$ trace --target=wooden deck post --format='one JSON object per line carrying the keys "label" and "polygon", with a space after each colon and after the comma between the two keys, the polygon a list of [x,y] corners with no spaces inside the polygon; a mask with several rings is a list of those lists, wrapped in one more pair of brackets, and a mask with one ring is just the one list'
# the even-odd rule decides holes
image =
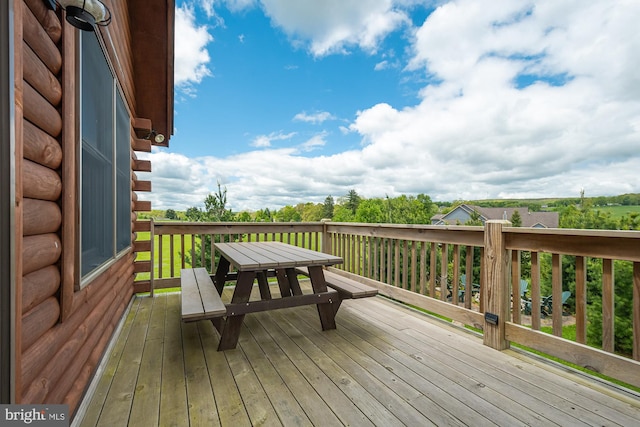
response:
{"label": "wooden deck post", "polygon": [[321,250],[323,253],[332,254],[331,236],[330,235],[327,230],[330,220],[323,219],[322,221],[323,225],[322,238],[322,248]]}
{"label": "wooden deck post", "polygon": [[498,350],[503,350],[509,348],[509,343],[505,337],[505,324],[509,316],[509,292],[511,257],[509,252],[506,248],[505,239],[502,231],[503,227],[512,225],[508,220],[490,220],[485,222],[484,247],[484,265],[483,274],[486,287],[482,296],[485,300],[484,344]]}

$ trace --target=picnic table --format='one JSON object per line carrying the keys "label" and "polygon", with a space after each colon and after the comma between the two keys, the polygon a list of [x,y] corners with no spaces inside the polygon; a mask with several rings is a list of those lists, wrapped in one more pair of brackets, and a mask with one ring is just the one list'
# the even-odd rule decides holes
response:
{"label": "picnic table", "polygon": [[[218,350],[234,349],[237,344],[244,316],[249,313],[312,304],[317,305],[322,330],[336,329],[335,317],[340,301],[340,297],[337,291],[327,287],[322,267],[343,263],[342,257],[323,253],[278,242],[237,242],[233,243],[216,243],[215,248],[221,256],[213,280],[217,294],[221,295],[226,282],[237,281],[230,303],[225,304],[226,312],[211,316],[211,320],[221,334]],[[310,279],[312,289],[311,293],[303,293],[298,278],[297,268],[306,268]],[[280,297],[273,297],[269,286],[268,277],[277,277]],[[249,300],[256,279],[260,294],[260,300]]]}

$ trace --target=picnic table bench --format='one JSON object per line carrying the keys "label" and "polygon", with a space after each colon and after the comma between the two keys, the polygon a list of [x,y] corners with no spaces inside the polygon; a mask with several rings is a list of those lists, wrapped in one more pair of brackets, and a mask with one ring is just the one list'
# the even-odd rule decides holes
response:
{"label": "picnic table bench", "polygon": [[[340,299],[335,306],[335,310],[337,311],[342,300],[347,299],[357,299],[367,297],[376,296],[378,293],[378,289],[361,283],[325,269],[324,274],[325,281],[327,286],[337,291],[340,297]],[[302,275],[309,276],[308,268],[304,267],[299,267],[295,270]]]}
{"label": "picnic table bench", "polygon": [[221,317],[227,315],[227,309],[211,279],[209,274],[205,268],[181,269],[181,291],[182,320],[188,322]]}

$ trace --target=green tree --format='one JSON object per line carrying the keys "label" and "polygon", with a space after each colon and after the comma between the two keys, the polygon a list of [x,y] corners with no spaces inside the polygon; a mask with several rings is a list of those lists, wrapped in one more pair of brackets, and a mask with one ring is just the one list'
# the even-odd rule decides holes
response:
{"label": "green tree", "polygon": [[345,202],[343,204],[346,208],[350,210],[354,216],[356,212],[358,207],[362,199],[361,198],[354,189],[353,189],[348,192],[348,193],[345,198]]}
{"label": "green tree", "polygon": [[334,207],[334,214],[332,220],[338,222],[351,222],[355,221],[355,214],[348,208],[343,205],[339,204]]}
{"label": "green tree", "polygon": [[216,184],[218,188],[216,193],[210,194],[204,200],[206,216],[206,220],[215,222],[222,221],[233,221],[234,216],[231,210],[227,209],[227,188],[222,189],[220,182]]}
{"label": "green tree", "polygon": [[186,210],[185,216],[188,221],[197,222],[202,221],[203,215],[203,213],[200,208],[196,207],[191,207]]}
{"label": "green tree", "polygon": [[263,209],[259,210],[255,213],[255,221],[258,222],[272,222],[273,218],[272,214],[268,208]]}
{"label": "green tree", "polygon": [[383,223],[387,222],[387,217],[384,202],[380,199],[367,199],[362,201],[361,201],[358,207],[354,218],[356,222],[367,223]]}
{"label": "green tree", "polygon": [[466,221],[464,225],[475,226],[482,226],[483,224],[480,214],[474,209],[475,210],[471,213],[470,218],[468,221]]}
{"label": "green tree", "polygon": [[519,211],[515,210],[513,214],[512,213],[511,222],[513,227],[521,227],[522,225],[522,219],[520,214]]}
{"label": "green tree", "polygon": [[334,201],[333,197],[330,195],[326,197],[324,201],[322,214],[322,218],[328,219],[332,219],[334,214]]}
{"label": "green tree", "polygon": [[[614,322],[614,351],[627,357],[631,356],[633,345],[633,268],[631,262],[615,260],[614,265],[614,287],[615,291],[614,300],[615,309]],[[600,347],[602,343],[602,260],[596,258],[588,263],[588,311],[587,344]]]}
{"label": "green tree", "polygon": [[323,210],[324,208],[322,204],[316,204],[310,202],[298,205],[297,208],[300,213],[301,217],[301,221],[306,222],[313,222],[320,221],[323,217]]}
{"label": "green tree", "polygon": [[402,195],[398,197],[390,199],[387,197],[389,220],[390,223],[405,224],[431,224],[431,218],[435,212],[436,208],[428,195],[420,194],[417,196],[410,196]]}
{"label": "green tree", "polygon": [[178,219],[176,212],[172,209],[167,209],[165,212],[165,218],[169,219],[174,220]]}
{"label": "green tree", "polygon": [[300,222],[302,219],[300,213],[292,206],[288,205],[277,211],[275,217],[276,221],[281,222]]}
{"label": "green tree", "polygon": [[246,211],[243,211],[235,215],[234,221],[237,222],[251,222],[252,220],[250,213]]}

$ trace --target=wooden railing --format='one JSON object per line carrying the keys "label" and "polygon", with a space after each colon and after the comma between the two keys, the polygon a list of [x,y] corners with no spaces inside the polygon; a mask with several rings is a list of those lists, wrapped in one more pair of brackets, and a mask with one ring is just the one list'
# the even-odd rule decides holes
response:
{"label": "wooden railing", "polygon": [[[210,259],[211,247],[220,241],[250,241],[277,240],[342,256],[345,262],[333,270],[380,289],[381,294],[481,331],[486,344],[498,349],[508,348],[511,343],[517,343],[640,387],[640,238],[640,232],[516,228],[503,221],[489,221],[484,227],[335,223],[203,223],[155,222],[151,227],[154,243],[152,250],[154,270],[150,277],[151,290],[179,286],[179,268],[204,265],[213,273],[214,266]],[[631,304],[633,308],[632,318],[624,319],[632,330],[630,354],[623,356],[614,352],[616,305]],[[600,306],[602,345],[598,348],[587,345],[587,326],[594,311],[587,309],[587,302]],[[614,286],[616,268],[622,262],[632,275],[621,279],[630,280],[633,291],[629,301],[622,301]],[[588,273],[593,274],[593,265],[601,266],[598,273],[602,278],[597,290],[587,289]],[[563,258],[575,265],[572,277],[563,276]],[[563,292],[570,292],[570,313],[564,313]],[[563,330],[575,328],[575,339],[562,338]],[[550,295],[543,294],[542,289],[551,287]],[[541,332],[550,325],[550,333]],[[204,241],[206,250],[200,250]]]}

